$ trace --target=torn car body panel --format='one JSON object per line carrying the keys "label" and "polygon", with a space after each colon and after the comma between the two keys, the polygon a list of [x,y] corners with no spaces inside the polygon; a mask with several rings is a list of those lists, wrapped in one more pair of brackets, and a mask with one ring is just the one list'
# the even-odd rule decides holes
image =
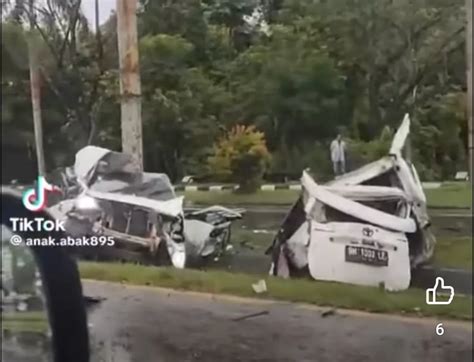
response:
{"label": "torn car body panel", "polygon": [[347,187],[342,187],[334,186],[330,187],[322,185],[321,184],[321,188],[332,192],[343,197],[348,198],[352,200],[358,201],[381,200],[379,201],[390,200],[406,200],[406,195],[401,189],[389,187],[381,186],[368,186],[354,185],[349,188]]}
{"label": "torn car body panel", "polygon": [[394,155],[400,157],[406,141],[408,137],[410,130],[410,119],[408,114],[406,114],[402,122],[394,136],[389,153],[389,155]]}
{"label": "torn car body panel", "polygon": [[[335,193],[323,188],[319,187],[305,171],[302,178],[302,182],[304,189],[308,192],[309,196],[308,203],[314,200],[313,204],[318,201],[325,205],[351,216],[356,217],[363,221],[384,227],[388,229],[404,232],[414,232],[416,229],[416,224],[412,219],[399,217],[390,214],[365,205],[356,201],[340,196]],[[305,207],[305,213],[309,215],[312,211],[312,207]]]}
{"label": "torn car body panel", "polygon": [[302,180],[302,194],[285,219],[271,246],[267,252],[272,254],[272,263],[271,274],[284,277],[294,276],[306,272],[316,279],[327,280],[374,286],[382,284],[389,290],[399,290],[408,288],[410,281],[410,270],[429,260],[434,253],[435,239],[431,231],[425,196],[415,167],[403,159],[402,150],[409,133],[410,120],[407,114],[395,135],[389,154],[379,160],[343,175],[324,185],[318,185],[307,172],[303,172]]}
{"label": "torn car body panel", "polygon": [[386,156],[374,162],[368,164],[360,168],[350,172],[337,177],[336,179],[326,184],[327,186],[331,187],[346,186],[357,185],[361,185],[368,181],[373,179],[380,175],[385,173],[392,169],[393,165],[392,157]]}
{"label": "torn car body panel", "polygon": [[208,257],[214,254],[217,258],[229,248],[231,235],[231,225],[234,220],[241,219],[245,210],[241,209],[230,209],[217,205],[201,209],[191,209],[185,210],[185,232],[187,245],[195,250],[194,254],[204,257]]}
{"label": "torn car body panel", "polygon": [[77,178],[82,180],[88,184],[93,175],[95,170],[99,164],[100,161],[104,159],[104,157],[110,153],[110,150],[94,146],[88,146],[78,151],[75,158],[74,170],[74,174]]}
{"label": "torn car body panel", "polygon": [[215,245],[210,245],[206,242],[210,239],[212,231],[214,230],[214,226],[203,221],[197,220],[185,220],[184,223],[185,237],[188,243],[189,247],[194,248],[194,255],[200,255],[205,257],[211,255],[215,249]]}

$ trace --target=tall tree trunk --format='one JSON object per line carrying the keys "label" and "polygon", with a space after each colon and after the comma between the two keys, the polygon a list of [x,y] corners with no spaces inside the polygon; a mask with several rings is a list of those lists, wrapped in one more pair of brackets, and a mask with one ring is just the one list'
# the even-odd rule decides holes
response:
{"label": "tall tree trunk", "polygon": [[46,171],[43,144],[42,119],[41,110],[41,80],[38,62],[38,57],[37,48],[34,39],[34,27],[35,21],[34,16],[34,0],[29,0],[29,9],[30,31],[28,42],[29,59],[30,81],[31,95],[35,140],[36,151],[38,170],[38,174],[45,177]]}

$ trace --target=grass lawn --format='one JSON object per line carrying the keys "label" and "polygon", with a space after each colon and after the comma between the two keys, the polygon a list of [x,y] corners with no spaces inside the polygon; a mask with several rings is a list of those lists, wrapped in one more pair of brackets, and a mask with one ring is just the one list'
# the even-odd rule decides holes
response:
{"label": "grass lawn", "polygon": [[7,330],[22,332],[31,332],[46,333],[49,328],[48,318],[45,310],[44,312],[20,312],[2,313],[2,329]]}
{"label": "grass lawn", "polygon": [[424,190],[428,201],[428,206],[434,208],[470,208],[472,203],[472,191],[471,184],[467,182],[461,182],[457,183],[453,182],[444,184],[439,188],[435,189],[430,189]]}
{"label": "grass lawn", "polygon": [[447,267],[460,268],[468,270],[472,270],[472,237],[462,237],[458,238],[445,238],[437,240],[433,264],[440,266]]}
{"label": "grass lawn", "polygon": [[[343,284],[301,279],[286,280],[265,275],[255,275],[232,273],[221,271],[202,271],[186,269],[182,270],[160,267],[151,267],[129,264],[81,262],[79,266],[82,278],[138,285],[144,285],[202,292],[279,300],[283,301],[309,303],[317,305],[360,310],[379,313],[409,314],[421,316],[434,316],[465,320],[472,320],[472,299],[467,297],[455,296],[451,304],[442,306],[426,305],[425,300],[425,294],[423,290],[412,289],[401,292],[388,292],[378,288],[364,287]],[[260,279],[266,279],[268,292],[258,295],[253,292],[251,285]]]}
{"label": "grass lawn", "polygon": [[[227,191],[188,191],[184,193],[185,200],[199,205],[215,205],[213,204],[226,205],[288,205],[292,204],[298,197],[300,191],[290,190],[286,190],[264,191],[260,190],[255,193],[249,194],[239,194]],[[472,199],[472,191],[469,183],[463,182],[458,183],[449,183],[437,189],[429,189],[425,190],[429,207],[444,208],[470,208]]]}

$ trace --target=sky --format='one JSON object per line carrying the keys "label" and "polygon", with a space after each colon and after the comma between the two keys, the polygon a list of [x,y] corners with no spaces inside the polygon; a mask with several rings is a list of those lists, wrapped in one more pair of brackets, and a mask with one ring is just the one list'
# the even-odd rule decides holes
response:
{"label": "sky", "polygon": [[[99,10],[100,24],[103,24],[109,17],[112,11],[116,9],[116,0],[99,0]],[[85,15],[88,19],[90,24],[91,29],[94,29],[95,19],[95,0],[82,0],[82,9]],[[46,1],[44,0],[38,0],[39,5],[45,5]],[[4,14],[2,12],[2,19]]]}
{"label": "sky", "polygon": [[[100,24],[103,24],[109,17],[112,10],[115,10],[116,6],[116,0],[99,0],[99,12]],[[82,0],[82,5],[83,11],[85,15],[88,19],[92,30],[94,29],[95,19],[95,0]]]}

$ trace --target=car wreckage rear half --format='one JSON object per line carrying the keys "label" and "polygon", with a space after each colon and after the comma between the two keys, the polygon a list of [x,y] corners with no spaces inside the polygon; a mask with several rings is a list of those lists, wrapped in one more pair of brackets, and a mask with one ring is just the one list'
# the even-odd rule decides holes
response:
{"label": "car wreckage rear half", "polygon": [[200,210],[183,210],[183,197],[176,195],[168,177],[164,174],[141,172],[130,155],[88,145],[77,153],[74,167],[68,169],[61,176],[61,187],[66,198],[50,208],[50,212],[58,219],[65,219],[66,230],[72,237],[85,235],[104,236],[114,239],[115,247],[81,247],[79,253],[86,258],[140,262],[161,265],[171,264],[179,268],[185,267],[188,259],[219,255],[229,247],[231,221],[241,218],[243,210],[233,210],[218,206]]}
{"label": "car wreckage rear half", "polygon": [[337,281],[362,285],[377,286],[383,285],[387,290],[402,290],[409,287],[411,279],[411,270],[430,259],[434,251],[435,239],[431,231],[424,193],[415,168],[402,157],[402,150],[409,132],[410,122],[407,114],[394,137],[388,156],[354,171],[341,176],[326,185],[318,185],[305,170],[302,177],[302,194],[288,214],[267,253],[272,255],[272,266],[270,272],[274,276],[290,277],[308,273],[316,280]]}

